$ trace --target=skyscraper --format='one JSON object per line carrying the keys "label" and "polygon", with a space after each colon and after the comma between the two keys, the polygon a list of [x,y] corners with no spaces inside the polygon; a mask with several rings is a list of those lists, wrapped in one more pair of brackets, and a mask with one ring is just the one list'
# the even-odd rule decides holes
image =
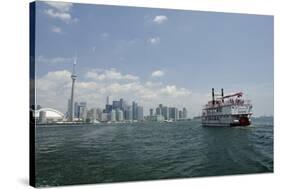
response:
{"label": "skyscraper", "polygon": [[169,108],[167,106],[163,106],[165,107],[162,107],[162,115],[163,115],[165,120],[169,120],[170,119],[169,112]]}
{"label": "skyscraper", "polygon": [[156,109],[156,115],[162,115],[161,109],[162,108],[158,107]]}
{"label": "skyscraper", "polygon": [[73,105],[74,99],[74,93],[75,81],[77,77],[77,75],[75,73],[76,57],[74,60],[73,67],[73,71],[71,76],[72,80],[72,87],[71,94],[71,98],[70,107],[71,105],[70,112],[69,121],[73,121],[74,113],[74,103]]}
{"label": "skyscraper", "polygon": [[151,107],[150,112],[150,116],[153,116],[153,109]]}
{"label": "skyscraper", "polygon": [[106,101],[106,105],[109,105],[109,96],[107,96]]}
{"label": "skyscraper", "polygon": [[132,104],[132,114],[133,120],[137,120],[137,106],[138,106],[136,102],[133,101]]}
{"label": "skyscraper", "polygon": [[178,121],[178,116],[179,118],[178,113],[178,109],[174,107],[170,107],[169,110],[169,114],[170,118],[176,121],[177,119]]}
{"label": "skyscraper", "polygon": [[143,121],[144,119],[143,111],[143,107],[141,106],[137,106],[137,120],[139,121]]}
{"label": "skyscraper", "polygon": [[183,119],[183,114],[182,110],[180,110],[178,111],[179,117],[179,119]]}
{"label": "skyscraper", "polygon": [[113,123],[114,122],[116,121],[116,111],[117,110],[113,109],[110,114],[110,119]]}
{"label": "skyscraper", "polygon": [[112,104],[112,109],[121,109],[121,106],[120,101],[113,101]]}
{"label": "skyscraper", "polygon": [[187,119],[187,110],[184,106],[182,113],[183,111],[183,119]]}

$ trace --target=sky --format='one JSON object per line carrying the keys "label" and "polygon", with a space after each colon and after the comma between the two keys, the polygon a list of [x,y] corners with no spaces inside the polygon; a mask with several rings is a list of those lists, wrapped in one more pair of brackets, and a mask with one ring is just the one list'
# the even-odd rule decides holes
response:
{"label": "sky", "polygon": [[159,104],[181,108],[187,107],[189,117],[200,115],[202,107],[211,97],[211,88],[215,88],[218,93],[224,87],[225,94],[242,91],[247,99],[252,100],[254,116],[273,115],[274,105],[273,58],[273,16],[177,10],[113,6],[103,5],[45,2],[36,1],[36,32],[35,36],[36,84],[36,103],[44,107],[53,108],[65,113],[67,109],[67,101],[70,97],[72,64],[77,56],[76,73],[78,77],[75,84],[75,101],[87,101],[88,108],[105,106],[106,96],[110,96],[110,101],[122,98],[130,103],[134,100],[144,107],[145,114],[148,114],[149,108],[154,108]]}

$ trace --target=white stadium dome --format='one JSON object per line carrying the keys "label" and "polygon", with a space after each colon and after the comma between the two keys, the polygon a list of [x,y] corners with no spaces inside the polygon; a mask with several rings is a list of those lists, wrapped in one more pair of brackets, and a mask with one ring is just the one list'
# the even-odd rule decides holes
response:
{"label": "white stadium dome", "polygon": [[57,110],[50,108],[41,108],[43,109],[36,110],[35,113],[35,118],[39,118],[40,112],[45,112],[46,118],[51,119],[62,119],[64,118],[64,114]]}

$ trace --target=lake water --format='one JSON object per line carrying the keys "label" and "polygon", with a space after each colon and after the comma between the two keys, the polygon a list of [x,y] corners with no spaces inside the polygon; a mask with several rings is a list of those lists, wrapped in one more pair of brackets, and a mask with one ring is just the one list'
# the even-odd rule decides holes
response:
{"label": "lake water", "polygon": [[206,176],[260,173],[273,172],[273,123],[272,119],[254,119],[252,126],[248,127],[222,128],[215,128],[201,127],[200,122],[192,121],[183,122],[165,123],[148,122],[142,123],[126,124],[85,126],[48,126],[36,128],[36,186],[50,186],[113,182],[146,180],[176,178],[182,178]]}

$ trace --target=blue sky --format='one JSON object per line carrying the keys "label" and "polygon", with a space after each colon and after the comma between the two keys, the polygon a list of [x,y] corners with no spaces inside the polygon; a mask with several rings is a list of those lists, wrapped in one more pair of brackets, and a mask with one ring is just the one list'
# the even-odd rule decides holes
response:
{"label": "blue sky", "polygon": [[75,97],[77,101],[87,101],[89,107],[103,107],[106,95],[110,95],[112,100],[123,97],[129,101],[135,100],[144,105],[145,111],[161,103],[171,106],[186,107],[190,116],[199,115],[202,107],[210,97],[210,92],[212,87],[217,89],[224,88],[226,93],[239,91],[243,91],[248,99],[252,99],[255,115],[273,115],[273,16],[268,16],[176,10],[78,4],[66,3],[51,3],[37,2],[36,23],[36,49],[37,103],[46,106],[65,112],[67,100],[70,95],[70,75],[72,67],[73,57],[78,56],[77,71],[78,76]]}

